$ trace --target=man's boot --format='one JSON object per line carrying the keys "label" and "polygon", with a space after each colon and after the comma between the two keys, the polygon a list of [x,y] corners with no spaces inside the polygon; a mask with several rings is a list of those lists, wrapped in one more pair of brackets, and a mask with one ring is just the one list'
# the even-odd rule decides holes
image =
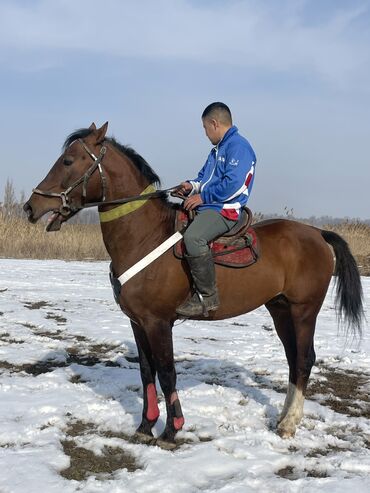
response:
{"label": "man's boot", "polygon": [[216,284],[215,267],[211,252],[210,251],[198,257],[187,256],[185,257],[189,265],[196,291],[191,298],[186,301],[176,309],[176,313],[182,317],[187,318],[198,316],[208,316],[208,311],[216,310],[219,305],[219,299]]}

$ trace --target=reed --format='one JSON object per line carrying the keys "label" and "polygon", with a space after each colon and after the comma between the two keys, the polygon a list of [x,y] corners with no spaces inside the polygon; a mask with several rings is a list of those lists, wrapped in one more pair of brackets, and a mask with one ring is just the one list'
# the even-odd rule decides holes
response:
{"label": "reed", "polygon": [[[7,217],[0,213],[0,257],[10,258],[54,259],[77,260],[105,260],[109,258],[104,245],[99,225],[93,224],[64,224],[60,232],[50,233],[45,232],[45,224],[41,223],[33,225],[23,218],[15,216]],[[345,222],[335,225],[326,225],[322,229],[334,231],[341,235],[349,244],[350,248],[356,259],[362,275],[370,275],[370,226],[359,222]]]}
{"label": "reed", "polygon": [[103,241],[99,225],[64,224],[60,232],[45,232],[45,224],[40,223],[35,225],[30,224],[24,219],[17,217],[4,218],[0,213],[0,257],[13,258],[52,259],[81,260],[100,260],[109,259]]}

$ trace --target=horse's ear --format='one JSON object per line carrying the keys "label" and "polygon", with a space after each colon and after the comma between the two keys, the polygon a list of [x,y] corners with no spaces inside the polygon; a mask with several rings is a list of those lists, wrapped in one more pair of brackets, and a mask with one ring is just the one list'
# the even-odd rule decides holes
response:
{"label": "horse's ear", "polygon": [[96,130],[96,126],[94,122],[90,125],[89,130],[95,131],[93,130]]}
{"label": "horse's ear", "polygon": [[96,143],[98,144],[102,142],[103,142],[104,139],[108,128],[108,122],[106,122],[103,126],[96,131]]}

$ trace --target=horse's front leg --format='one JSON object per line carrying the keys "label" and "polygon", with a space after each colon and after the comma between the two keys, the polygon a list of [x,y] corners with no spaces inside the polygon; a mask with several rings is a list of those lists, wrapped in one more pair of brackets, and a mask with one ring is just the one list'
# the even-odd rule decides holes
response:
{"label": "horse's front leg", "polygon": [[175,436],[178,431],[181,430],[184,424],[184,420],[178,395],[176,388],[176,373],[174,363],[172,332],[172,324],[161,321],[146,328],[160,385],[165,397],[167,414],[167,418],[165,428],[163,432],[157,440],[157,444],[165,448],[174,448],[175,444]]}
{"label": "horse's front leg", "polygon": [[136,436],[145,441],[149,441],[153,438],[152,429],[160,415],[157,400],[157,395],[155,383],[156,374],[155,365],[153,359],[150,345],[145,332],[143,328],[134,322],[130,322],[132,327],[138,351],[141,377],[143,386],[143,405],[142,420],[136,431]]}

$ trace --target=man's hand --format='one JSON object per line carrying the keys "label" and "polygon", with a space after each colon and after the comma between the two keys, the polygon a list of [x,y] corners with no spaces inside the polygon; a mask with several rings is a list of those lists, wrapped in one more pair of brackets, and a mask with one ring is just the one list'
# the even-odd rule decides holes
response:
{"label": "man's hand", "polygon": [[191,211],[193,210],[200,205],[204,203],[200,194],[196,194],[186,199],[183,206],[186,210]]}
{"label": "man's hand", "polygon": [[191,192],[193,188],[190,182],[183,182],[178,186],[177,193],[181,195],[186,196]]}

